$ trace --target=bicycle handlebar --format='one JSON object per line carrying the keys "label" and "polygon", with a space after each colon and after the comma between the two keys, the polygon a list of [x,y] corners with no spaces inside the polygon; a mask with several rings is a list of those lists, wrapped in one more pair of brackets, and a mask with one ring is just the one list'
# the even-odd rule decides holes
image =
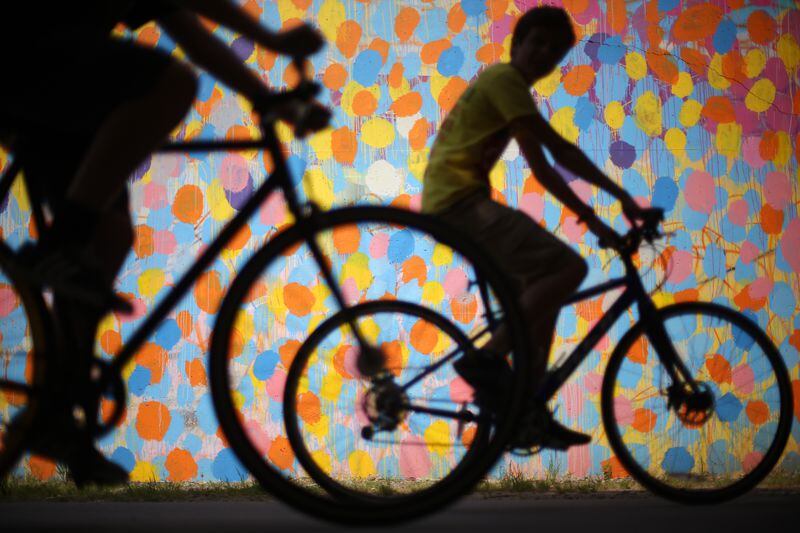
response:
{"label": "bicycle handlebar", "polygon": [[621,255],[633,255],[641,245],[642,241],[650,243],[663,236],[660,231],[659,227],[664,218],[664,211],[660,208],[650,208],[642,211],[641,225],[634,222],[633,227],[623,236],[618,243],[610,243],[601,238],[598,245],[602,248],[612,248]]}

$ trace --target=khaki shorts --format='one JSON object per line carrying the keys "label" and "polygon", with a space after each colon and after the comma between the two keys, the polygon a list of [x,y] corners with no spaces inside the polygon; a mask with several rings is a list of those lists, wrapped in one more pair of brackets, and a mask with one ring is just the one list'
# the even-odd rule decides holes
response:
{"label": "khaki shorts", "polygon": [[518,291],[542,278],[561,272],[568,266],[584,260],[571,248],[538,224],[523,212],[500,204],[481,194],[473,194],[437,214],[442,220],[468,235],[493,258],[511,279]]}

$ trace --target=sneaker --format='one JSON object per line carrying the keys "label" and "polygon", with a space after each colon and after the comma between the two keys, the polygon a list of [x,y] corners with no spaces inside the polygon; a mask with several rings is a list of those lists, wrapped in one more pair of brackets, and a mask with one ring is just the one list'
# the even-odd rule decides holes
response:
{"label": "sneaker", "polygon": [[588,444],[591,440],[591,436],[568,428],[556,420],[551,411],[545,406],[541,405],[533,408],[521,419],[521,427],[517,436],[508,447],[512,449],[525,450],[536,447],[565,451],[570,447]]}
{"label": "sneaker", "polygon": [[512,379],[512,370],[504,359],[488,351],[479,349],[469,352],[453,363],[453,367],[459,376],[475,390],[475,401],[486,406],[490,409],[496,411],[502,407],[508,391],[508,385]]}
{"label": "sneaker", "polygon": [[53,292],[96,308],[128,314],[133,312],[133,307],[128,301],[116,294],[100,281],[102,277],[96,269],[78,256],[59,248],[48,249],[48,247],[39,245],[25,245],[18,253],[22,267],[20,274],[33,283],[50,288]]}

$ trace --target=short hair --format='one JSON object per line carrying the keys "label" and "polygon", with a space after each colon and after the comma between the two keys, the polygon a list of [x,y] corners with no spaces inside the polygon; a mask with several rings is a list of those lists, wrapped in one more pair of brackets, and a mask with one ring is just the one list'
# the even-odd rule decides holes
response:
{"label": "short hair", "polygon": [[568,14],[564,9],[551,6],[540,6],[525,12],[518,20],[512,36],[511,47],[512,52],[521,43],[534,28],[546,28],[556,36],[555,44],[567,50],[576,44],[576,38],[573,27]]}

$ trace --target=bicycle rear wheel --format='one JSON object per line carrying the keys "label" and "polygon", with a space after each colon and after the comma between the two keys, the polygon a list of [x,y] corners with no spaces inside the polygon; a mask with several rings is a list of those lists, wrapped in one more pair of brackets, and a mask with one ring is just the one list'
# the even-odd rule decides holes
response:
{"label": "bicycle rear wheel", "polygon": [[40,293],[14,275],[12,266],[13,254],[4,244],[0,250],[0,482],[4,481],[12,472],[23,455],[41,399],[42,384],[44,380],[46,340],[46,309]]}
{"label": "bicycle rear wheel", "polygon": [[[290,227],[252,257],[234,281],[221,306],[212,339],[209,368],[212,397],[221,428],[238,460],[266,489],[294,507],[324,519],[354,524],[385,524],[413,519],[443,507],[469,491],[492,467],[512,436],[516,419],[524,398],[527,347],[515,298],[496,266],[463,236],[431,218],[403,210],[380,207],[355,207],[320,213],[301,227]],[[389,298],[417,303],[436,302],[436,310],[470,337],[477,324],[498,318],[508,327],[515,371],[508,408],[495,422],[485,448],[465,469],[422,498],[377,500],[334,499],[309,486],[308,475],[294,457],[283,423],[282,404],[286,375],[303,342],[318,325],[339,311],[305,243],[309,230],[321,248],[334,277],[339,282],[349,307],[365,299]],[[334,400],[344,400],[344,385],[335,368],[329,368],[326,392]],[[330,461],[350,463],[351,457],[337,454],[335,447],[328,451]],[[468,282],[478,276],[486,282],[487,292]],[[373,456],[357,454],[375,464]],[[478,298],[485,292],[490,296],[484,301]]]}
{"label": "bicycle rear wheel", "polygon": [[610,476],[621,477],[629,473],[647,488],[662,496],[685,503],[712,503],[734,498],[752,488],[766,476],[776,464],[786,444],[791,426],[792,398],[788,373],[779,352],[761,329],[744,315],[722,306],[709,303],[683,303],[657,310],[657,319],[662,322],[683,366],[697,385],[693,391],[684,379],[674,380],[647,335],[648,324],[641,322],[625,335],[612,355],[604,378],[602,392],[602,415],[609,442],[615,454],[605,465]]}
{"label": "bicycle rear wheel", "polygon": [[[431,309],[407,302],[387,300],[366,302],[336,314],[321,324],[300,348],[291,365],[284,394],[284,416],[290,443],[299,461],[314,481],[335,497],[348,500],[382,503],[391,499],[394,505],[403,505],[416,499],[424,499],[437,492],[443,484],[455,483],[484,452],[490,438],[491,416],[474,403],[471,391],[454,378],[451,363],[473,347],[473,342],[459,327]],[[353,317],[363,329],[371,329],[386,361],[386,374],[372,379],[362,377],[354,367],[358,343],[353,337],[348,324]],[[337,396],[330,395],[331,368],[342,384]],[[337,456],[349,458],[347,462],[330,461],[331,448]]]}

